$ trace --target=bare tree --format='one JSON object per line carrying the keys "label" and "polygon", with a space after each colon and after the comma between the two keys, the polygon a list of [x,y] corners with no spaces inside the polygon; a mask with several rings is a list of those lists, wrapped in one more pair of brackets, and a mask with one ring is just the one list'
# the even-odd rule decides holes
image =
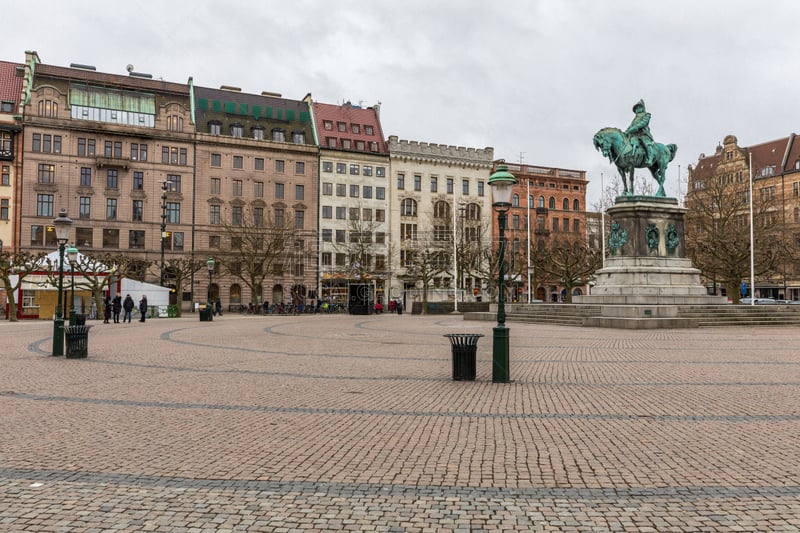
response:
{"label": "bare tree", "polygon": [[431,232],[418,233],[414,232],[405,236],[400,248],[401,256],[401,266],[405,268],[404,279],[421,285],[422,293],[422,313],[426,314],[428,310],[428,292],[435,284],[437,279],[451,272],[452,262],[452,242],[444,233],[435,231]]}
{"label": "bare tree", "polygon": [[[21,285],[25,277],[34,272],[42,269],[45,263],[45,254],[35,254],[23,251],[11,252],[0,252],[0,276],[7,296],[9,313],[6,318],[14,323],[18,318],[16,299],[16,292]],[[16,282],[12,282],[12,276],[16,276]]]}
{"label": "bare tree", "polygon": [[[750,241],[749,182],[744,179],[730,179],[723,175],[717,175],[703,181],[703,187],[689,192],[686,199],[688,210],[685,221],[687,254],[706,279],[713,281],[721,281],[733,302],[738,304],[740,283],[750,275]],[[777,273],[783,262],[796,255],[786,235],[777,198],[767,187],[766,192],[759,195],[758,201],[753,202],[754,275],[761,280]]]}
{"label": "bare tree", "polygon": [[164,261],[163,265],[159,262],[155,262],[153,265],[160,275],[162,267],[164,271],[166,279],[171,281],[178,296],[177,315],[179,318],[182,314],[181,301],[180,299],[185,285],[192,275],[205,267],[205,262],[188,258],[172,258]]}
{"label": "bare tree", "polygon": [[561,285],[565,289],[567,303],[572,303],[572,295],[574,288],[586,285],[593,277],[595,272],[602,264],[602,253],[588,244],[582,236],[571,236],[567,234],[563,234],[547,242],[541,241],[537,253],[537,269],[543,277],[551,279]]}

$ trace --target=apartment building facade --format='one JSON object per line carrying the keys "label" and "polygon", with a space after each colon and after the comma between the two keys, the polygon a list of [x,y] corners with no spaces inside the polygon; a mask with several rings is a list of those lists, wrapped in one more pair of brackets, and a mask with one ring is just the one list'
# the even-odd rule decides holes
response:
{"label": "apartment building facade", "polygon": [[[458,247],[462,240],[477,243],[484,249],[491,246],[492,232],[491,194],[488,187],[488,180],[492,171],[494,150],[490,147],[479,149],[406,140],[391,135],[387,140],[391,164],[390,211],[392,244],[391,251],[393,265],[389,297],[401,300],[407,306],[422,299],[419,281],[409,275],[409,267],[421,243],[442,244],[443,257],[449,254],[448,265],[440,265],[442,272],[433,282],[433,286],[427,295],[429,301],[473,301],[482,294],[486,282],[481,276],[464,273],[459,276]],[[445,242],[451,242],[452,253],[445,249]]]}
{"label": "apartment building facade", "polygon": [[340,105],[311,102],[320,154],[320,209],[319,216],[320,294],[324,301],[340,304],[346,304],[349,284],[365,284],[372,287],[376,301],[385,303],[390,264],[389,258],[390,224],[388,205],[388,182],[389,158],[380,121],[380,105],[365,108],[348,102]]}
{"label": "apartment building facade", "polygon": [[21,176],[22,156],[22,136],[21,111],[19,107],[24,76],[24,66],[20,64],[0,61],[0,250],[14,251],[19,249],[18,231],[20,208],[16,192],[19,188],[18,180]]}
{"label": "apartment building facade", "polygon": [[[585,243],[587,238],[586,195],[588,183],[584,171],[520,164],[509,163],[499,160],[517,179],[512,195],[512,205],[508,212],[507,247],[510,260],[519,264],[511,266],[508,289],[509,301],[526,301],[530,293],[532,301],[559,302],[565,295],[563,286],[556,280],[542,280],[529,290],[528,283],[537,277],[528,277],[528,254],[535,254],[540,243],[573,238]],[[499,237],[495,223],[495,239]],[[585,286],[580,293],[587,291]]]}
{"label": "apartment building facade", "polygon": [[[796,247],[800,246],[800,140],[795,133],[785,137],[749,146],[739,146],[737,138],[733,135],[727,135],[712,155],[700,154],[696,165],[689,165],[689,177],[686,204],[690,211],[697,208],[697,203],[708,197],[714,187],[727,187],[738,191],[742,208],[735,214],[737,226],[742,227],[746,236],[749,217],[748,201],[751,175],[752,179],[752,199],[755,215],[770,218]],[[758,297],[793,300],[800,300],[800,263],[788,259],[771,276],[760,276],[756,278],[754,296]],[[721,288],[711,276],[705,276],[710,291],[720,293]],[[745,285],[749,284],[749,279],[742,279]]]}

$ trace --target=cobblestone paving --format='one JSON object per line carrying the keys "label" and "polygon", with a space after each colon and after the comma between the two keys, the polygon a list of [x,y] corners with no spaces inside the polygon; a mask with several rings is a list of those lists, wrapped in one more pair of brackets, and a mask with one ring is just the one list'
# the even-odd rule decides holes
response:
{"label": "cobblestone paving", "polygon": [[[511,323],[511,384],[491,384],[491,323],[464,322],[456,317],[380,316],[255,317],[226,315],[209,323],[192,318],[151,320],[144,324],[96,325],[90,331],[88,360],[51,358],[51,322],[0,323],[0,531],[27,532],[430,531],[800,531],[800,330],[785,328],[627,331]],[[474,382],[452,382],[449,342],[441,335],[451,332],[484,333],[478,348],[478,379]]]}

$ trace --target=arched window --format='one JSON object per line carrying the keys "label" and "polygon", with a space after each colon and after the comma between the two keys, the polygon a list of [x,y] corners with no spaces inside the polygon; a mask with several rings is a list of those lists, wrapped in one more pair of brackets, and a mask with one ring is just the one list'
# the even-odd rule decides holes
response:
{"label": "arched window", "polygon": [[528,198],[528,206],[529,208],[533,208],[535,207],[534,202],[534,197],[531,195],[529,195]]}
{"label": "arched window", "polygon": [[550,197],[549,200],[549,209],[555,209],[556,205],[556,201],[554,197]]}
{"label": "arched window", "polygon": [[466,206],[465,217],[469,220],[480,220],[481,214],[481,206],[475,203],[471,203]]}
{"label": "arched window", "polygon": [[417,203],[414,199],[406,198],[401,201],[401,216],[406,216],[417,217]]}
{"label": "arched window", "polygon": [[545,208],[545,199],[543,196],[539,196],[538,199],[538,203],[537,207],[540,208]]}
{"label": "arched window", "polygon": [[562,204],[562,209],[565,211],[569,211],[569,199],[564,198]]}
{"label": "arched window", "polygon": [[573,204],[573,211],[580,211],[580,203],[578,199],[574,199]]}
{"label": "arched window", "polygon": [[445,201],[439,201],[435,202],[434,207],[434,218],[443,219],[451,219],[451,213],[450,204]]}
{"label": "arched window", "polygon": [[512,206],[515,207],[519,207],[519,196],[518,194],[514,194],[512,198]]}

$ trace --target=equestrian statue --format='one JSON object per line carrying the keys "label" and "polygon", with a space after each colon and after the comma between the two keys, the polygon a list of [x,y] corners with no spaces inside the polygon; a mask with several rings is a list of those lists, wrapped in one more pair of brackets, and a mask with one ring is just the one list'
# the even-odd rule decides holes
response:
{"label": "equestrian statue", "polygon": [[594,146],[617,167],[623,183],[623,195],[633,195],[634,175],[635,168],[647,168],[659,185],[656,197],[665,197],[664,184],[668,164],[674,159],[677,149],[675,144],[666,145],[654,142],[649,127],[651,114],[646,111],[644,101],[640,100],[632,107],[635,116],[630,125],[625,131],[612,127],[603,128],[594,135],[593,142]]}

